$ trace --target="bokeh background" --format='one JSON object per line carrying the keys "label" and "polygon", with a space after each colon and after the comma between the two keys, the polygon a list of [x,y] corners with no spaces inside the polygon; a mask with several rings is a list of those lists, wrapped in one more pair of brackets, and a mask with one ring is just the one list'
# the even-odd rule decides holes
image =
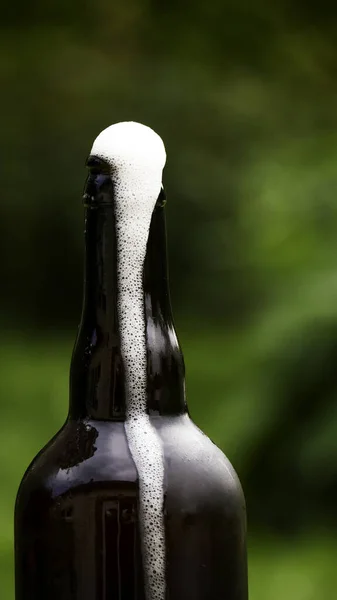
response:
{"label": "bokeh background", "polygon": [[111,122],[136,119],[153,127],[165,140],[168,156],[164,180],[168,197],[167,210],[171,287],[176,324],[186,359],[188,400],[192,417],[229,456],[242,480],[248,505],[250,600],[331,600],[337,587],[337,131],[337,25],[335,5],[322,1],[211,0],[181,3],[139,2],[35,0],[8,4],[2,14],[0,29],[1,125],[0,277],[1,281],[0,395],[1,399],[0,485],[0,571],[2,600],[13,600],[13,506],[17,488],[27,463],[62,424],[67,411],[69,359],[81,309],[83,212],[81,195],[86,174],[84,164],[94,137]]}

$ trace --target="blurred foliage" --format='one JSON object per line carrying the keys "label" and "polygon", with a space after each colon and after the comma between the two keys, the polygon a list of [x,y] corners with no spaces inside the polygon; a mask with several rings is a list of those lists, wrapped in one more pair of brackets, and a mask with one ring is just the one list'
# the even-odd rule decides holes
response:
{"label": "blurred foliage", "polygon": [[13,498],[23,470],[29,460],[62,422],[67,404],[67,366],[70,356],[69,331],[75,332],[81,305],[82,283],[82,216],[81,193],[85,176],[84,162],[97,133],[114,121],[137,120],[152,126],[164,139],[169,157],[163,180],[167,191],[168,239],[173,306],[186,360],[189,404],[193,418],[224,449],[240,474],[246,493],[251,531],[288,535],[311,532],[309,541],[285,545],[267,537],[266,546],[252,547],[251,599],[295,597],[300,600],[330,597],[337,582],[330,557],[337,549],[323,534],[336,525],[337,481],[337,179],[337,63],[336,56],[337,22],[333,4],[283,0],[275,4],[265,0],[180,3],[139,2],[117,3],[100,0],[94,3],[35,0],[28,4],[9,3],[2,11],[0,46],[2,192],[0,219],[2,344],[0,389],[5,423],[1,462],[5,493],[1,493],[0,567],[9,590]]}
{"label": "blurred foliage", "polygon": [[[48,326],[73,323],[79,310],[82,241],[80,198],[85,172],[81,167],[97,132],[115,120],[132,119],[151,124],[164,138],[168,152],[165,183],[170,201],[168,207],[171,277],[175,304],[180,311],[224,319],[228,325],[237,324],[265,306],[299,274],[308,276],[331,261],[335,247],[333,234],[337,220],[334,165],[337,132],[335,43],[337,26],[327,13],[326,22],[315,22],[316,13],[306,5],[283,3],[277,8],[261,0],[253,5],[232,2],[187,5],[184,9],[174,3],[165,9],[154,3],[141,4],[135,1],[116,7],[102,0],[92,5],[34,2],[12,26],[11,8],[7,14],[8,24],[1,34],[0,72],[5,92],[1,100],[4,119],[1,139],[4,201],[1,206],[0,237],[3,251],[9,260],[1,262],[0,273],[7,281],[2,294],[6,309],[27,322],[27,316]],[[67,303],[62,302],[65,288],[69,291]],[[21,290],[24,285],[26,299],[22,306]],[[62,247],[51,242],[62,239]]]}

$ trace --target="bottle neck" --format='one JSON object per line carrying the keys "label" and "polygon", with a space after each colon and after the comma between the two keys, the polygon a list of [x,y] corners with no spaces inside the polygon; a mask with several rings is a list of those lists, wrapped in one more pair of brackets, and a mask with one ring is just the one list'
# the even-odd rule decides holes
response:
{"label": "bottle neck", "polygon": [[[121,350],[122,335],[118,310],[118,286],[117,269],[118,259],[113,185],[109,175],[95,172],[89,175],[84,196],[88,201],[85,217],[85,274],[82,318],[72,358],[70,376],[70,418],[89,418],[99,420],[125,420],[127,411],[125,372]],[[147,409],[149,414],[168,415],[186,413],[184,386],[184,364],[173,323],[168,284],[166,246],[165,213],[160,196],[152,216],[143,271],[144,308],[143,312],[147,363]]]}

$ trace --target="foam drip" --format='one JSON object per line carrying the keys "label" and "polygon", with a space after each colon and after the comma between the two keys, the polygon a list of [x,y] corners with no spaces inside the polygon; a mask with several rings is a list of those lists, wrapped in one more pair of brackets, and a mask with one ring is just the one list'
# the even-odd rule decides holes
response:
{"label": "foam drip", "polygon": [[126,122],[113,125],[104,130],[95,140],[91,152],[109,163],[111,167],[111,177],[114,184],[117,249],[117,271],[118,293],[117,307],[119,319],[122,355],[125,368],[127,413],[125,429],[130,450],[138,472],[140,491],[140,523],[146,592],[147,600],[165,600],[165,536],[163,510],[164,492],[164,466],[161,441],[147,414],[147,362],[144,305],[143,268],[152,214],[161,189],[162,173],[166,158],[165,149],[161,138],[151,129],[138,123]]}

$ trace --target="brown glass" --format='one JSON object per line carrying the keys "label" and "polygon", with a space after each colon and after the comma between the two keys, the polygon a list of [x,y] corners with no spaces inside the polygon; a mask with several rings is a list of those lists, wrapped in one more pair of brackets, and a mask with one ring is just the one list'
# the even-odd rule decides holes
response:
{"label": "brown glass", "polygon": [[[137,472],[129,450],[124,428],[125,412],[125,385],[117,309],[117,258],[114,212],[114,189],[106,164],[91,156],[88,161],[90,171],[85,190],[86,218],[85,236],[86,246],[84,294],[82,318],[71,364],[69,414],[64,426],[34,460],[24,475],[17,497],[15,516],[15,548],[16,600],[153,600],[145,597],[143,568],[138,515],[139,489]],[[147,343],[148,413],[162,441],[165,468],[164,511],[166,549],[166,598],[172,600],[247,600],[244,500],[239,482],[232,471],[219,483],[211,467],[207,473],[193,458],[193,447],[187,466],[170,442],[170,427],[174,425],[183,439],[186,425],[183,417],[188,414],[184,394],[184,363],[173,325],[167,278],[164,197],[162,190],[153,214],[144,269],[144,321]]]}

